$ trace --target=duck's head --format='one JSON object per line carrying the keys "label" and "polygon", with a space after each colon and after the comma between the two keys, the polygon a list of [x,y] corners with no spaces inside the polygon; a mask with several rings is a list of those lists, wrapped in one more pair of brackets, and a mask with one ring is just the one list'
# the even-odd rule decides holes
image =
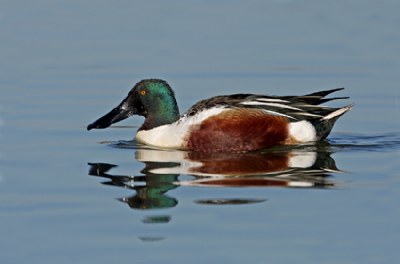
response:
{"label": "duck's head", "polygon": [[140,129],[147,130],[159,126],[175,122],[179,117],[179,111],[173,91],[166,81],[158,79],[147,79],[139,82],[132,88],[128,95],[120,104],[105,115],[87,126],[87,130],[107,128],[112,124],[125,119],[133,115],[140,115],[145,117],[145,121]]}

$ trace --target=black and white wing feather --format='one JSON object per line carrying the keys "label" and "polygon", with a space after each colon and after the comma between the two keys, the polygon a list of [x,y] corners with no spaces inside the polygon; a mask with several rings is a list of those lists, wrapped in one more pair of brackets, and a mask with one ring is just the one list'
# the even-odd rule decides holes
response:
{"label": "black and white wing feather", "polygon": [[[200,111],[214,107],[239,108],[252,108],[261,109],[272,115],[283,116],[287,117],[291,121],[309,120],[309,121],[323,118],[330,115],[343,108],[337,108],[320,105],[323,103],[334,100],[341,99],[348,99],[348,97],[340,97],[324,98],[328,95],[334,92],[345,89],[343,88],[337,88],[335,89],[321,91],[301,96],[273,96],[249,94],[237,94],[220,96],[216,96],[209,99],[203,100],[197,103],[188,110],[185,115],[194,115]],[[344,108],[349,108],[352,106],[348,106]]]}

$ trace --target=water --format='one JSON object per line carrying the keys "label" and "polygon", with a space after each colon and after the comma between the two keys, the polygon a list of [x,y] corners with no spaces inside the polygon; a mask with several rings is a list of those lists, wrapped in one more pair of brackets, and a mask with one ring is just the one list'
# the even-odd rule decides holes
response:
{"label": "water", "polygon": [[[399,263],[399,158],[400,140],[399,79],[400,65],[399,5],[396,1],[302,2],[286,1],[217,2],[201,1],[195,3],[128,1],[50,1],[32,2],[2,1],[0,12],[0,84],[1,88],[0,107],[0,263],[117,263],[124,262],[147,263],[214,263],[223,261],[235,263]],[[198,100],[215,95],[239,92],[267,93],[280,95],[309,93],[319,90],[345,86],[338,96],[350,96],[356,107],[339,120],[328,142],[241,155],[199,155],[178,151],[162,152],[140,146],[130,140],[143,119],[132,118],[106,130],[86,132],[85,126],[109,110],[122,100],[135,82],[148,77],[164,78],[174,87],[181,110],[185,110]],[[284,165],[294,156],[304,165],[293,168]],[[233,169],[244,177],[222,177],[221,173],[232,173]],[[350,102],[332,102],[336,106]]]}

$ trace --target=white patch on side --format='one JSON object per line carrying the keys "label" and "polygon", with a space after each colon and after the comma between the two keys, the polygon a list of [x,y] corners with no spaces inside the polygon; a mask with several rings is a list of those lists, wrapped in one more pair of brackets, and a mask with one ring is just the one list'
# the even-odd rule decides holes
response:
{"label": "white patch on side", "polygon": [[316,152],[298,152],[300,153],[295,153],[293,157],[292,155],[289,159],[289,161],[288,166],[292,168],[308,168],[314,165],[314,164],[316,160],[317,156]]}
{"label": "white patch on side", "polygon": [[313,125],[309,122],[305,120],[302,121],[294,122],[293,122],[289,124],[289,135],[299,142],[305,142],[314,141],[317,139],[316,135],[316,131]]}
{"label": "white patch on side", "polygon": [[150,130],[144,130],[138,131],[136,135],[136,139],[140,142],[144,144],[153,146],[161,148],[174,149],[183,149],[185,141],[189,128],[193,125],[199,124],[206,119],[212,116],[219,114],[224,111],[229,110],[226,108],[221,107],[217,108],[213,108],[204,110],[193,116],[188,116],[184,115],[177,121],[171,124],[157,127]]}

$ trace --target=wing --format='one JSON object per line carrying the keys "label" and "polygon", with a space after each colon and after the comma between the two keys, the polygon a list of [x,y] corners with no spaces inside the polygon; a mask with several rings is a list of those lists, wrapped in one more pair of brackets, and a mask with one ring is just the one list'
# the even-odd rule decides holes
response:
{"label": "wing", "polygon": [[291,121],[319,119],[332,113],[339,109],[341,109],[319,105],[332,100],[343,99],[348,99],[348,97],[342,97],[324,98],[328,95],[334,92],[345,89],[343,88],[337,88],[335,89],[321,91],[301,96],[276,96],[247,94],[240,94],[217,96],[198,102],[187,111],[186,115],[191,116],[204,109],[220,106],[223,106],[229,108],[252,108],[261,109],[272,115],[288,117]]}

